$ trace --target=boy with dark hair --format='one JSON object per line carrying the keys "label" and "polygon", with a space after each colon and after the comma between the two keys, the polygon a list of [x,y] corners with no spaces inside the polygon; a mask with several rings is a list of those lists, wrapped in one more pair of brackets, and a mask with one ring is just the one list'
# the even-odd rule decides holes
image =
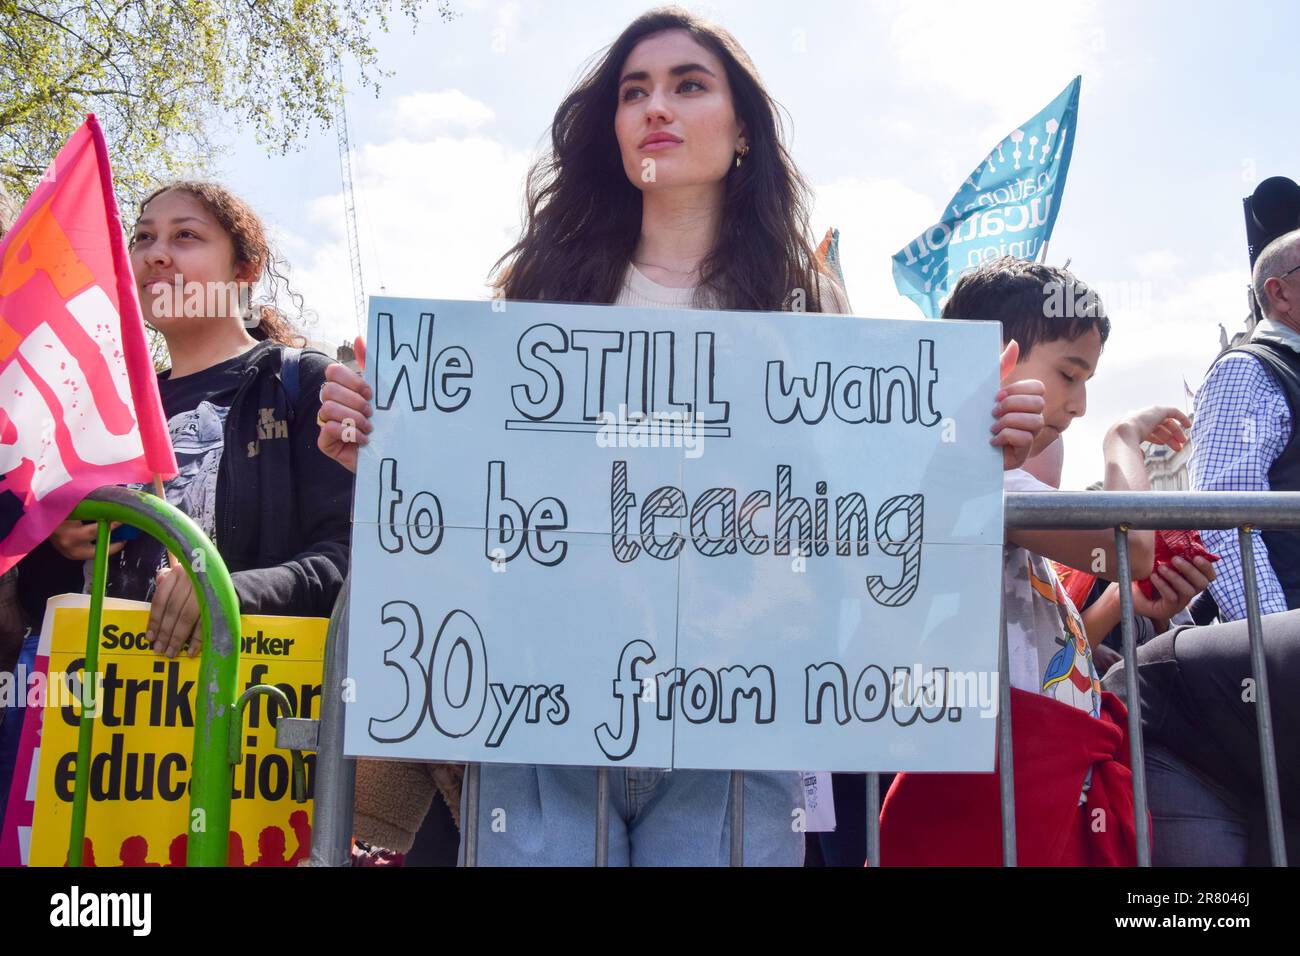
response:
{"label": "boy with dark hair", "polygon": [[[1109,531],[1013,531],[1008,531],[1004,553],[1004,602],[1011,688],[1018,845],[1022,864],[1050,865],[1131,862],[1134,852],[1132,802],[1124,711],[1116,699],[1102,693],[1083,622],[1053,572],[1050,559],[1113,580],[1119,575],[1114,534]],[[1005,342],[1020,345],[1016,368],[1005,380],[1039,379],[1045,386],[1044,428],[1034,440],[1031,459],[1052,445],[1076,417],[1085,415],[1087,383],[1095,372],[1111,325],[1095,292],[1065,269],[1004,257],[985,262],[961,277],[942,309],[943,319],[1000,320]],[[891,788],[882,815],[882,860],[890,865],[984,865],[1000,863],[998,780],[992,775],[900,774]],[[1104,440],[1106,491],[1149,490],[1141,447],[1143,440],[1183,448],[1190,421],[1175,407],[1153,407],[1129,415],[1109,428]],[[1154,532],[1134,531],[1128,535],[1133,580],[1150,577],[1154,565]],[[1056,490],[1021,468],[1006,473],[1005,488],[1011,492]],[[1097,809],[1105,810],[1109,830],[1098,834],[1089,827]]]}
{"label": "boy with dark hair", "polygon": [[[1074,419],[1086,413],[1087,381],[1093,376],[1111,328],[1103,306],[1095,292],[1066,269],[1005,257],[988,261],[961,277],[943,308],[943,319],[992,319],[1002,322],[1004,340],[1020,344],[1017,366],[1007,381],[1034,378],[1045,383],[1044,426],[1030,451],[1031,459],[1053,444]],[[1119,569],[1112,531],[1013,531],[1008,534],[1003,571],[1012,687],[1049,695],[1099,716],[1100,690],[1081,619],[1058,583],[1047,558],[1115,580]],[[1187,416],[1174,407],[1153,407],[1127,416],[1106,431],[1104,489],[1130,491],[1149,490],[1141,444],[1144,440],[1168,444],[1177,451],[1186,443]],[[1154,563],[1154,532],[1136,530],[1129,535],[1133,580],[1149,577]],[[1020,468],[1006,473],[1005,486],[1008,491],[1055,490]]]}
{"label": "boy with dark hair", "polygon": [[997,321],[1002,324],[1004,341],[1018,341],[1024,359],[1039,342],[1061,339],[1076,339],[1095,327],[1103,347],[1110,333],[1110,323],[1100,300],[1094,290],[1065,269],[1010,257],[1003,257],[986,262],[962,276],[944,304],[941,317],[957,319],[968,318]]}

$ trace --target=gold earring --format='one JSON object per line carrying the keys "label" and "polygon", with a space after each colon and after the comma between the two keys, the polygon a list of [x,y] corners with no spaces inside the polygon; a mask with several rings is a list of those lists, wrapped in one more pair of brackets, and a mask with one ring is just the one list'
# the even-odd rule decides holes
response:
{"label": "gold earring", "polygon": [[739,169],[743,158],[749,151],[750,147],[746,144],[738,151],[735,162],[735,166]]}

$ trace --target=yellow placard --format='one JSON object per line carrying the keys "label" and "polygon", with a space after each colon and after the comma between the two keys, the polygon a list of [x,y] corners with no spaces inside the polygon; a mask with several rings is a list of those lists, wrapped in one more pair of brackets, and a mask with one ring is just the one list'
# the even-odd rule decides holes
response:
{"label": "yellow placard", "polygon": [[[199,659],[184,656],[169,660],[154,654],[144,641],[149,605],[140,603],[137,610],[104,609],[99,640],[99,691],[96,706],[83,865],[103,866],[184,866],[189,816],[189,786]],[[242,761],[232,769],[230,866],[292,866],[309,853],[312,803],[293,800],[291,753],[275,748],[275,733],[268,707],[279,711],[267,696],[255,695],[244,708]],[[61,866],[67,861],[80,711],[76,695],[60,688],[77,687],[84,666],[88,608],[50,607],[52,619],[47,699],[42,730],[30,865]],[[242,637],[236,695],[254,684],[276,684],[286,693],[297,717],[318,716],[327,620],[249,615],[241,618]],[[314,780],[315,754],[306,754],[308,797]]]}

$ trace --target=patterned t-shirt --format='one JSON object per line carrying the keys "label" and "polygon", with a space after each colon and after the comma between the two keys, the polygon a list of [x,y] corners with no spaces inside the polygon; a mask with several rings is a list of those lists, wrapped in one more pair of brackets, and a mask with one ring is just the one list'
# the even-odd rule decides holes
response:
{"label": "patterned t-shirt", "polygon": [[[1101,706],[1100,685],[1081,616],[1062,587],[1048,559],[1008,542],[1004,548],[1004,569],[1003,580],[1010,676],[1013,687],[1043,694],[1099,717]],[[1004,489],[1009,492],[1055,491],[1052,487],[1040,481],[1021,468],[1004,474]]]}
{"label": "patterned t-shirt", "polygon": [[[178,466],[178,475],[164,484],[167,501],[189,516],[218,547],[216,521],[216,489],[224,448],[226,418],[253,350],[193,374],[174,379],[166,371],[159,376],[159,390]],[[109,558],[108,594],[144,602],[152,599],[157,572],[167,566],[166,551],[158,541],[140,533],[131,538],[118,554]],[[92,562],[86,562],[87,590],[91,580]]]}

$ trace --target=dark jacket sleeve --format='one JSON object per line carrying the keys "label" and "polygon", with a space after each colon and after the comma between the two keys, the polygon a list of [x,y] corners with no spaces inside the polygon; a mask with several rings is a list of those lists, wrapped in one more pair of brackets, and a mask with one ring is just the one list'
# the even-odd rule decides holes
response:
{"label": "dark jacket sleeve", "polygon": [[317,448],[319,393],[330,358],[318,352],[304,351],[299,368],[300,387],[290,432],[291,451],[290,500],[295,501],[301,551],[282,564],[232,573],[232,578],[243,612],[329,617],[349,569],[351,509],[354,475],[325,455]]}
{"label": "dark jacket sleeve", "polygon": [[28,626],[39,631],[41,627],[48,599],[56,595],[68,593],[82,593],[85,588],[84,562],[61,557],[47,538],[19,562],[17,591],[24,622]]}

